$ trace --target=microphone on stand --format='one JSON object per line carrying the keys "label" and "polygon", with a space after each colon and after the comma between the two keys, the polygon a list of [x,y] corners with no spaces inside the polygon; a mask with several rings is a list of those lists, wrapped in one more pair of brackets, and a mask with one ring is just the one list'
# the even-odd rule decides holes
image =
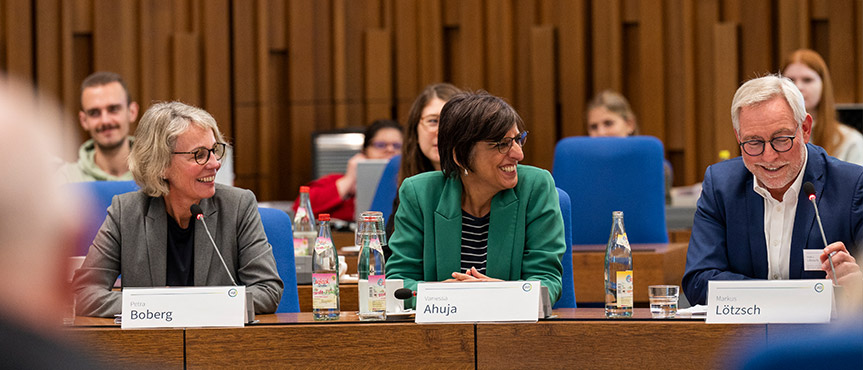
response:
{"label": "microphone on stand", "polygon": [[[816,213],[816,218],[818,222],[819,227],[824,245],[825,249],[828,244],[826,238],[823,227],[816,201],[815,189],[814,185],[810,182],[806,182],[803,186],[804,191],[813,205]],[[836,252],[831,252],[833,253],[828,254],[828,258],[830,265],[834,285],[838,285],[838,283],[835,274],[835,270],[834,265],[832,260],[832,256]]]}
{"label": "microphone on stand", "polygon": [[395,290],[393,294],[396,299],[403,300],[411,298],[416,296],[416,292],[406,288],[400,288],[396,290]]}
{"label": "microphone on stand", "polygon": [[203,212],[201,208],[198,204],[192,204],[190,208],[193,217],[201,221],[216,253],[220,259],[223,266],[227,274],[231,281],[234,286],[238,286],[226,264],[212,236],[209,231],[205,221],[204,220]]}

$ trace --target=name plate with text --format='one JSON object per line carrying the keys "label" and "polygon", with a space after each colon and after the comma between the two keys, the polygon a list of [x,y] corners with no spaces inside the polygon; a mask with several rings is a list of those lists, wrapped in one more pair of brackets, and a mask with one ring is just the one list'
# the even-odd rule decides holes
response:
{"label": "name plate with text", "polygon": [[202,287],[142,288],[124,288],[122,294],[122,321],[121,325],[122,329],[139,328],[207,327],[243,327],[244,323],[246,293],[245,286],[207,286]]}
{"label": "name plate with text", "polygon": [[494,322],[536,322],[538,317],[537,312],[540,295],[540,283],[536,281],[510,281],[506,282],[474,282],[452,283],[421,283],[417,285],[416,323]]}
{"label": "name plate with text", "polygon": [[708,281],[707,323],[826,323],[830,321],[833,301],[833,286],[830,280],[746,280],[742,281]]}

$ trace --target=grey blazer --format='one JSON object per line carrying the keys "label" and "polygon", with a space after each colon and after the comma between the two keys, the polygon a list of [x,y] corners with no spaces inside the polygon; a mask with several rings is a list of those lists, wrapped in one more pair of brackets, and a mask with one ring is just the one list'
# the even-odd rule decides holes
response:
{"label": "grey blazer", "polygon": [[[115,196],[108,210],[108,215],[92,243],[82,267],[74,274],[73,286],[76,294],[78,315],[108,317],[121,313],[122,292],[111,290],[117,276],[122,274],[122,287],[162,287],[166,284],[167,254],[167,213],[163,197],[153,198],[139,191]],[[244,285],[252,292],[256,313],[271,313],[276,310],[283,291],[283,283],[279,277],[271,246],[268,242],[260,219],[254,194],[248,190],[217,184],[215,195],[200,202],[207,225],[221,253],[238,284]],[[203,227],[196,225],[194,239],[194,285],[199,286],[225,286],[232,285]]]}

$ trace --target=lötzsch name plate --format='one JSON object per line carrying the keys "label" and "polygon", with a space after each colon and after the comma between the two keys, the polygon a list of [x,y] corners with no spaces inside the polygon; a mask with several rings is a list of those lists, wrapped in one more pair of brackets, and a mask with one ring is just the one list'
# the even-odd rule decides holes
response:
{"label": "l\u00f6tzsch name plate", "polygon": [[826,323],[830,321],[832,307],[833,285],[829,280],[748,280],[744,281],[708,281],[707,323]]}
{"label": "l\u00f6tzsch name plate", "polygon": [[453,283],[419,283],[417,290],[417,305],[415,322],[420,323],[490,322],[536,322],[540,295],[540,283],[536,281],[510,281],[508,282],[475,282]]}
{"label": "l\u00f6tzsch name plate", "polygon": [[207,327],[240,327],[244,326],[245,304],[245,286],[208,286],[206,287],[146,288],[124,288],[122,294],[122,321],[121,325],[122,329],[139,328]]}

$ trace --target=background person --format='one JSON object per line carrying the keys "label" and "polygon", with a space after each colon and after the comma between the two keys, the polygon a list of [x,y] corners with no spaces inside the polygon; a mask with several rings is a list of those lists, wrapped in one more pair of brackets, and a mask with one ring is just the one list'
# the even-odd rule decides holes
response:
{"label": "background person", "polygon": [[88,316],[112,316],[121,312],[121,292],[110,290],[118,275],[122,274],[122,287],[201,286],[233,285],[203,228],[196,226],[196,220],[191,217],[190,206],[195,203],[200,206],[218,247],[238,284],[246,285],[254,297],[255,313],[271,313],[276,311],[284,286],[278,275],[273,255],[262,226],[254,194],[250,191],[214,183],[226,145],[213,117],[204,110],[177,102],[156,103],[144,114],[136,132],[138,139],[130,156],[130,169],[141,190],[114,197],[106,218],[93,243],[81,268],[75,273],[74,284],[80,314]]}
{"label": "background person", "polygon": [[[557,192],[551,174],[544,170],[518,164],[524,157],[522,149],[527,136],[522,119],[503,99],[483,93],[466,93],[454,96],[441,110],[438,144],[442,171],[425,172],[406,179],[398,191],[402,203],[395,216],[395,230],[389,242],[393,254],[386,267],[387,278],[404,279],[405,287],[414,290],[420,281],[471,281],[538,280],[548,288],[552,302],[556,302],[561,292],[561,257],[565,251],[564,230]],[[412,299],[407,305],[416,304]]]}
{"label": "background person", "polygon": [[782,74],[793,81],[804,97],[806,110],[812,117],[813,123],[811,142],[824,148],[828,154],[842,160],[863,166],[863,134],[851,127],[840,123],[836,120],[835,102],[831,77],[825,61],[817,52],[807,49],[799,49],[788,56],[782,67]]}

